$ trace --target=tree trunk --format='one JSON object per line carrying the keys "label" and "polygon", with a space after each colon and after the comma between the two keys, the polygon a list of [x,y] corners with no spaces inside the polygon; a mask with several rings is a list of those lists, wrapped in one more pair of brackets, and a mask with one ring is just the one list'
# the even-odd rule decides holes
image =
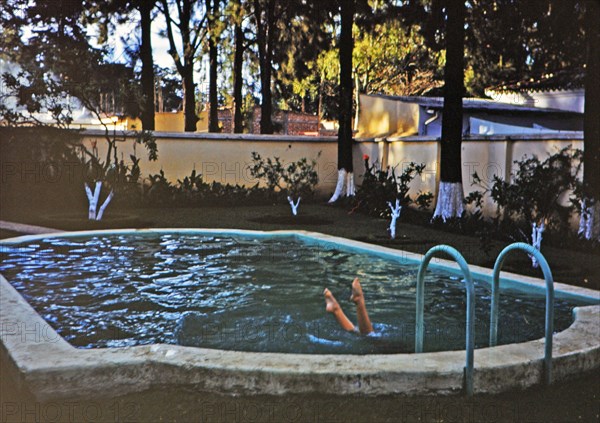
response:
{"label": "tree trunk", "polygon": [[195,85],[193,77],[193,64],[187,64],[184,66],[182,78],[184,94],[183,104],[184,110],[184,132],[195,132],[198,119],[195,108]]}
{"label": "tree trunk", "polygon": [[207,13],[209,13],[208,25],[209,63],[209,119],[208,132],[219,132],[218,115],[218,89],[217,85],[218,71],[218,42],[216,34],[215,21],[217,18],[219,11],[219,0],[206,0]]}
{"label": "tree trunk", "polygon": [[274,40],[274,14],[275,0],[267,0],[266,11],[266,22],[263,22],[262,7],[259,0],[255,0],[255,11],[257,22],[257,40],[259,55],[260,74],[261,84],[261,115],[260,126],[261,134],[273,134],[272,111],[271,75],[272,71],[272,43]]}
{"label": "tree trunk", "polygon": [[184,94],[184,131],[189,132],[195,132],[197,128],[196,102],[194,76],[194,53],[192,45],[192,36],[190,28],[190,24],[192,16],[192,1],[183,1],[180,11],[180,30],[184,49],[183,56],[183,63],[180,74],[182,78]]}
{"label": "tree trunk", "polygon": [[317,110],[318,108],[317,114],[319,122],[319,132],[321,128],[321,121],[323,118],[323,102],[324,80],[324,76],[322,73],[319,78],[319,84],[318,101]]}
{"label": "tree trunk", "polygon": [[360,89],[361,91],[360,79],[358,73],[355,73],[354,82],[354,90],[355,88],[354,95],[354,105],[355,109],[354,118],[354,130],[358,132],[358,124],[360,113]]}
{"label": "tree trunk", "polygon": [[355,9],[355,0],[340,0],[341,27],[340,34],[340,77],[339,116],[338,145],[338,180],[335,191],[328,203],[335,202],[342,194],[346,184],[346,196],[354,196],[352,149],[353,136],[352,129],[353,86],[352,73],[352,56],[354,44],[353,40],[352,31]]}
{"label": "tree trunk", "polygon": [[143,93],[143,97],[141,107],[141,113],[142,129],[147,130],[155,130],[155,94],[154,67],[151,40],[151,11],[154,6],[154,1],[142,1],[139,9],[141,17],[141,38],[140,55],[142,63],[141,82]]}
{"label": "tree trunk", "polygon": [[464,0],[447,1],[446,61],[445,72],[444,98],[441,145],[440,181],[434,218],[441,217],[444,221],[449,218],[461,216],[464,209],[463,204],[462,172],[461,153],[463,111],[462,100],[464,89],[464,73],[465,5]]}
{"label": "tree trunk", "polygon": [[354,43],[352,33],[355,9],[355,0],[341,0],[341,22],[340,45],[340,103],[339,120],[338,143],[338,169],[344,169],[348,172],[353,172],[352,151],[352,142],[353,138],[352,129],[353,84],[352,75],[352,56]]}
{"label": "tree trunk", "polygon": [[587,62],[585,84],[584,142],[584,150],[583,161],[584,165],[583,184],[584,201],[582,205],[582,211],[579,234],[585,238],[600,240],[600,28],[598,24],[600,20],[600,5],[597,0],[587,0],[586,4],[585,25]]}
{"label": "tree trunk", "polygon": [[243,126],[242,107],[243,99],[242,95],[243,79],[242,75],[243,65],[244,43],[245,39],[241,23],[235,25],[234,33],[235,39],[234,67],[233,74],[234,83],[233,92],[234,101],[233,122],[233,133],[243,133]]}

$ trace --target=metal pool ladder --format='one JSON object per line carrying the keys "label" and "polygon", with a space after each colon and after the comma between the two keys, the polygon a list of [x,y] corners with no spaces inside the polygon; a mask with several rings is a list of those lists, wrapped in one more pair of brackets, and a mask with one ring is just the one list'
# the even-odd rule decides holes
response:
{"label": "metal pool ladder", "polygon": [[515,250],[522,250],[535,257],[540,265],[543,273],[546,285],[545,337],[544,372],[544,381],[548,386],[552,380],[552,347],[554,324],[554,286],[553,277],[547,261],[540,251],[527,243],[518,242],[510,245],[503,249],[496,260],[493,271],[492,296],[490,318],[490,338],[489,343],[490,347],[495,346],[497,342],[498,312],[499,306],[498,302],[499,298],[499,280],[500,272],[507,254]]}
{"label": "metal pool ladder", "polygon": [[[416,309],[415,352],[420,354],[423,350],[424,324],[424,276],[431,259],[438,253],[444,253],[451,256],[457,263],[465,276],[467,301],[466,330],[466,360],[464,377],[466,395],[473,396],[474,341],[474,285],[468,265],[463,256],[453,247],[446,245],[439,245],[430,249],[425,255],[420,265],[417,278]],[[514,250],[521,250],[535,257],[541,266],[546,283],[545,345],[544,366],[544,380],[546,384],[550,384],[552,379],[552,345],[554,310],[554,291],[553,278],[547,261],[540,251],[531,245],[522,242],[512,244],[503,249],[496,260],[493,271],[491,311],[490,312],[490,347],[495,346],[497,341],[499,286],[499,279],[501,268],[508,253]]]}
{"label": "metal pool ladder", "polygon": [[417,280],[416,305],[415,353],[421,353],[423,349],[424,321],[423,313],[424,311],[424,280],[425,272],[431,260],[436,253],[440,252],[451,256],[459,265],[465,277],[466,283],[467,304],[466,327],[466,355],[465,378],[465,389],[468,396],[473,396],[473,372],[474,350],[474,286],[470,271],[466,261],[462,255],[454,248],[447,245],[439,245],[430,249],[425,255],[419,268]]}

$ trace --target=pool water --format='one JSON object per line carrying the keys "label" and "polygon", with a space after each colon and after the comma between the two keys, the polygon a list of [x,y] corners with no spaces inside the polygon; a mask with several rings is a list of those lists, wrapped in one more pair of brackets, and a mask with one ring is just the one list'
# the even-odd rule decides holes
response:
{"label": "pool water", "polygon": [[[415,299],[417,266],[365,253],[359,254],[326,244],[309,245],[293,237],[254,238],[245,236],[162,233],[65,237],[56,237],[3,247],[0,253],[0,271],[43,318],[72,345],[82,348],[117,347],[161,343],[243,351],[305,353],[360,354],[414,352]],[[425,351],[463,350],[465,341],[466,289],[461,278],[440,272],[428,271],[425,281]],[[500,297],[499,345],[543,338],[545,304],[543,296],[515,290],[503,290]],[[360,277],[375,333],[367,336],[344,332],[324,309],[323,289],[328,286],[350,319],[356,324],[354,305],[349,299],[351,282],[355,276]],[[490,285],[476,280],[475,338],[476,348],[488,346]],[[572,307],[582,304],[555,298],[555,330],[560,331],[572,324]]]}

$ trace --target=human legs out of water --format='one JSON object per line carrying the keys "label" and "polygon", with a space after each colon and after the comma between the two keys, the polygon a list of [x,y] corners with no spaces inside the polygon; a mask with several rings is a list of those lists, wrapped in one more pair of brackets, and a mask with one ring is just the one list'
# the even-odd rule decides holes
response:
{"label": "human legs out of water", "polygon": [[326,311],[333,314],[337,321],[344,330],[351,331],[355,330],[354,324],[350,321],[342,310],[339,304],[332,294],[329,289],[325,288],[324,293],[326,305]]}
{"label": "human legs out of water", "polygon": [[[356,304],[357,317],[358,321],[358,328],[361,334],[368,334],[374,331],[365,305],[363,293],[359,280],[355,278],[352,284],[352,294],[350,299]],[[347,318],[339,304],[330,291],[326,288],[324,291],[326,306],[326,311],[332,313],[342,328],[348,331],[356,331],[354,324]]]}
{"label": "human legs out of water", "polygon": [[356,305],[357,318],[358,322],[359,330],[361,334],[368,334],[373,332],[373,327],[370,320],[365,304],[364,297],[361,285],[358,278],[355,278],[352,284],[352,290],[351,299]]}

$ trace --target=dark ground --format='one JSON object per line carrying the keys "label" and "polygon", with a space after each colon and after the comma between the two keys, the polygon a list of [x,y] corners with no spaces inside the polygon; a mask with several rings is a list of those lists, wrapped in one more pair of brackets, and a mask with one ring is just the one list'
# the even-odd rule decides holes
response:
{"label": "dark ground", "polygon": [[[6,363],[0,363],[0,421],[93,421],[100,422],[117,421],[288,422],[514,422],[600,422],[600,370],[550,387],[540,387],[493,396],[405,398],[400,396],[371,397],[343,396],[232,397],[186,390],[161,389],[116,397],[109,392],[102,398],[73,398],[47,403],[36,402],[27,391],[17,389],[6,370]],[[430,247],[442,243],[452,245],[462,252],[469,263],[491,267],[496,256],[506,243],[494,241],[489,256],[484,253],[477,238],[399,222],[396,241],[390,241],[386,235],[387,221],[358,214],[349,215],[346,210],[318,204],[300,206],[300,219],[292,220],[286,205],[233,208],[180,208],[140,209],[130,213],[139,216],[137,227],[164,227],[230,228],[263,230],[298,229],[321,232],[424,254]],[[542,251],[549,262],[556,281],[600,289],[600,258],[596,250],[589,253],[542,245]],[[1,210],[0,219],[60,228],[58,219],[52,224],[38,211],[26,212]],[[542,276],[531,269],[529,259],[524,255],[515,254],[508,259],[504,269],[518,273]],[[0,230],[0,238],[17,235],[9,231]]]}

